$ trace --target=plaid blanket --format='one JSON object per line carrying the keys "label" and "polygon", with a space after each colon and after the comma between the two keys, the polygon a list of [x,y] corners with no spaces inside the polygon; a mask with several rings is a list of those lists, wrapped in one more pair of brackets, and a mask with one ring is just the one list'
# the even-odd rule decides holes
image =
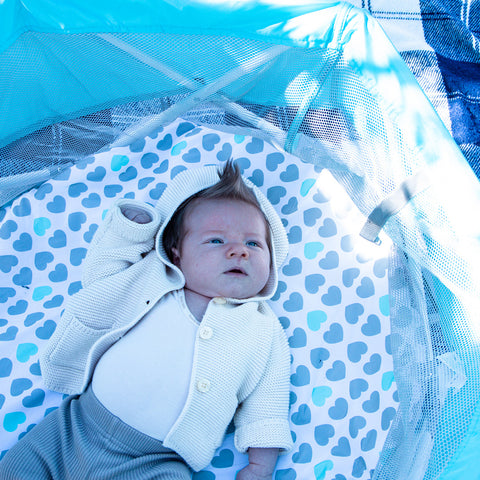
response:
{"label": "plaid blanket", "polygon": [[377,19],[416,77],[419,83],[449,130],[476,174],[480,179],[480,0],[349,0],[353,5],[364,8]]}

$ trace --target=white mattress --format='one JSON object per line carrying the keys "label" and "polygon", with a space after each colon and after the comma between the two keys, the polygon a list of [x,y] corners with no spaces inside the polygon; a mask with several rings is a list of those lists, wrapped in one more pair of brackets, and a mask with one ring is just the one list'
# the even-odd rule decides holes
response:
{"label": "white mattress", "polygon": [[[290,241],[290,254],[280,273],[279,289],[271,304],[280,318],[289,338],[292,356],[291,395],[291,427],[295,442],[295,450],[279,459],[274,480],[314,479],[321,480],[369,479],[375,466],[398,403],[389,344],[389,308],[386,271],[389,242],[374,246],[358,236],[364,220],[327,170],[320,171],[256,138],[214,131],[180,120],[142,141],[93,156],[17,199],[9,206],[0,210],[0,452],[7,450],[62,400],[62,396],[43,388],[37,354],[51,335],[68,296],[79,290],[83,259],[92,236],[112,202],[121,197],[135,198],[155,204],[169,180],[182,169],[208,164],[220,164],[233,156],[245,173],[268,197],[284,221]],[[228,433],[208,470],[193,475],[196,480],[231,479],[248,459],[234,450],[232,434]]]}

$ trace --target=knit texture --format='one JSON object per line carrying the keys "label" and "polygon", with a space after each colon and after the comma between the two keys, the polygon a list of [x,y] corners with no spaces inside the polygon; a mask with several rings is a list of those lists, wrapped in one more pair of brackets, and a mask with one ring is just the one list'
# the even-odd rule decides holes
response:
{"label": "knit texture", "polygon": [[[291,449],[292,443],[288,419],[290,362],[287,338],[280,323],[264,300],[274,294],[277,283],[276,269],[278,260],[285,259],[287,240],[281,221],[264,196],[255,190],[271,228],[273,248],[273,267],[269,281],[261,296],[243,300],[227,299],[225,304],[210,303],[201,325],[212,328],[213,334],[209,339],[197,338],[189,393],[184,409],[164,441],[165,446],[178,452],[195,471],[207,466],[223,439],[226,430],[233,416],[236,424],[235,445],[243,453],[251,446]],[[169,262],[160,243],[164,225],[184,199],[218,181],[216,168],[207,167],[183,172],[175,177],[156,208],[141,204],[153,221],[147,224],[138,224],[127,219],[121,213],[122,207],[130,203],[138,209],[139,203],[123,199],[112,207],[96,234],[86,259],[83,289],[71,298],[41,358],[42,373],[47,387],[65,393],[80,393],[88,386],[97,361],[105,351],[139,321],[165,293],[184,287],[184,277],[180,270]],[[157,231],[156,250],[152,250],[154,236]]]}

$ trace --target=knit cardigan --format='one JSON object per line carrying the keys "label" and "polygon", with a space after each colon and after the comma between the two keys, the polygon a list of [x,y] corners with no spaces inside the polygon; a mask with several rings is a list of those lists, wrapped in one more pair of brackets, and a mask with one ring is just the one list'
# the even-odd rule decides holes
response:
{"label": "knit cardigan", "polygon": [[[292,443],[288,419],[290,358],[286,336],[279,321],[265,302],[275,291],[277,282],[276,267],[284,260],[287,250],[286,236],[280,220],[265,197],[253,187],[256,195],[270,225],[272,237],[272,267],[269,281],[259,296],[249,300],[213,299],[210,303],[196,339],[190,387],[186,403],[179,417],[164,440],[164,445],[178,452],[196,472],[206,467],[221,444],[226,430],[233,417],[235,422],[235,446],[242,453],[250,447],[276,447],[286,451],[291,449]],[[184,277],[180,270],[169,262],[162,245],[163,229],[175,210],[187,197],[219,181],[214,167],[187,170],[178,175],[166,190],[157,207],[133,200],[120,200],[110,210],[93,239],[85,261],[82,289],[70,298],[54,333],[40,357],[42,373],[46,387],[63,393],[76,394],[83,392],[90,382],[95,365],[106,350],[138,323],[165,294],[184,286]],[[139,225],[123,216],[121,210],[125,205],[135,206],[148,212],[153,221]],[[202,335],[206,328],[210,335]]]}

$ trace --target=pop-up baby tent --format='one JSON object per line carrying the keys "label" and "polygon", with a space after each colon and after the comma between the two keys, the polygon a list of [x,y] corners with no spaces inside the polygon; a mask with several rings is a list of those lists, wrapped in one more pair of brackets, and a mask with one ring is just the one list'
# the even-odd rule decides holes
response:
{"label": "pop-up baby tent", "polygon": [[[183,169],[235,159],[246,176],[264,191],[280,215],[289,235],[290,249],[272,305],[285,328],[291,349],[291,427],[295,445],[293,451],[279,459],[274,479],[426,479],[478,478],[479,419],[479,226],[474,215],[480,204],[479,183],[452,137],[377,22],[367,12],[342,2],[129,1],[66,2],[6,0],[0,4],[0,251],[0,452],[5,452],[63,399],[43,386],[37,356],[53,332],[67,298],[81,288],[82,263],[92,237],[109,206],[121,196],[156,203],[170,179]],[[247,459],[235,451],[230,429],[209,468],[193,476],[205,480],[233,478]]]}

